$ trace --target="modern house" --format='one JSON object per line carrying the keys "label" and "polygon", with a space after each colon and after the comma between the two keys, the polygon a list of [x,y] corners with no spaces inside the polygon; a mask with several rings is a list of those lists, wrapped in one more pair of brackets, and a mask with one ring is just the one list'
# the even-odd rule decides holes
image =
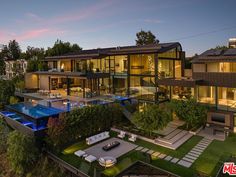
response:
{"label": "modern house", "polygon": [[169,99],[167,91],[165,87],[159,85],[159,81],[166,78],[180,78],[183,73],[183,68],[182,66],[185,55],[180,44],[176,42],[177,43],[163,43],[155,45],[118,47],[110,48],[101,48],[89,50],[83,50],[77,53],[73,53],[61,56],[46,57],[45,61],[49,67],[49,71],[39,71],[31,73],[27,73],[25,81],[27,89],[49,90],[51,92],[55,92],[59,93],[63,96],[71,96],[79,98],[90,98],[109,93],[124,96],[134,97],[138,99],[140,103],[147,102],[158,103]]}

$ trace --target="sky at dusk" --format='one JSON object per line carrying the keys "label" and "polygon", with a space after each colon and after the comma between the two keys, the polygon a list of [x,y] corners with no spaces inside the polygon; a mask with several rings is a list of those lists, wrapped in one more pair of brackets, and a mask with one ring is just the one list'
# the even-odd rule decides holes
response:
{"label": "sky at dusk", "polygon": [[46,48],[52,46],[57,39],[74,43],[78,43],[83,49],[130,45],[135,45],[136,32],[142,30],[151,30],[161,42],[168,42],[177,41],[181,43],[185,51],[187,56],[202,52],[217,45],[227,45],[228,38],[232,37],[236,37],[236,23],[235,14],[236,0],[0,0],[0,44],[7,44],[8,40],[16,39],[20,44],[23,51],[27,46],[42,47]]}

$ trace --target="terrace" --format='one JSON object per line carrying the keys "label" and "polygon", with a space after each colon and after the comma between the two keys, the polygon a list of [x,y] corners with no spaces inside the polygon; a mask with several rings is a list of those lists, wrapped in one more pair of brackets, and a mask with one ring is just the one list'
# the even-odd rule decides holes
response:
{"label": "terrace", "polygon": [[[207,145],[204,151],[194,160],[191,166],[184,166],[179,162],[191,154],[189,153],[193,154],[194,150],[200,146],[199,144],[206,144],[206,140],[199,136],[194,136],[186,142],[179,148],[177,150],[173,150],[156,145],[143,140],[139,139],[134,143],[130,142],[126,136],[123,140],[118,139],[118,141],[123,143],[119,149],[115,149],[110,152],[106,153],[105,151],[100,150],[102,146],[114,140],[117,140],[117,133],[112,131],[110,132],[111,138],[91,146],[88,146],[84,140],[67,147],[60,153],[56,155],[67,163],[78,169],[87,175],[92,176],[99,173],[103,176],[118,176],[128,170],[130,166],[138,161],[144,162],[153,166],[168,173],[173,173],[180,176],[193,176],[199,174],[209,176],[215,176],[217,172],[221,165],[218,161],[223,158],[228,158],[230,154],[235,154],[234,148],[235,144],[235,140],[236,136],[232,134],[229,137],[225,142],[222,142],[215,140]],[[112,155],[117,157],[117,162],[113,167],[105,168],[100,166],[98,160],[91,163],[87,162],[83,157],[78,157],[73,153],[79,150],[81,150],[94,155],[98,158],[102,155],[103,156],[107,155],[112,156]],[[126,147],[127,143],[133,145],[133,148],[122,151],[120,150]],[[97,148],[97,152],[93,151]],[[119,155],[118,156],[114,155],[114,153]]]}

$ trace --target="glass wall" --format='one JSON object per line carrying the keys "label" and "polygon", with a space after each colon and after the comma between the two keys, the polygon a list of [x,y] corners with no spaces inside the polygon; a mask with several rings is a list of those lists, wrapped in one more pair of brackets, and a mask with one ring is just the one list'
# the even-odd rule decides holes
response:
{"label": "glass wall", "polygon": [[172,99],[186,99],[193,98],[194,96],[194,88],[188,87],[172,86],[171,85],[171,90],[172,94],[170,95],[172,95]]}
{"label": "glass wall", "polygon": [[213,62],[215,63],[208,63],[207,66],[207,72],[236,72],[236,63],[232,62],[223,62],[217,63]]}
{"label": "glass wall", "polygon": [[218,106],[220,109],[224,109],[228,110],[232,109],[236,109],[236,88],[230,88],[222,87],[218,87],[217,94],[218,92]]}
{"label": "glass wall", "polygon": [[114,93],[118,95],[125,96],[127,95],[128,87],[127,81],[127,77],[125,78],[120,78],[114,77],[113,79],[114,89]]}
{"label": "glass wall", "polygon": [[130,74],[141,75],[154,75],[155,73],[155,67],[154,58],[154,54],[143,54],[141,55],[130,55]]}
{"label": "glass wall", "polygon": [[71,60],[64,60],[60,61],[60,68],[58,68],[62,71],[69,72],[71,71]]}
{"label": "glass wall", "polygon": [[131,76],[130,79],[130,95],[137,97],[139,99],[150,100],[154,101],[155,99],[156,88],[155,85],[155,77],[143,76]]}
{"label": "glass wall", "polygon": [[215,87],[211,86],[199,86],[198,89],[198,101],[203,103],[214,104],[215,104],[215,98],[216,100],[215,93]]}
{"label": "glass wall", "polygon": [[[93,72],[105,72],[106,70],[105,60],[104,58],[102,59],[98,59],[82,60],[76,60],[75,63],[75,70],[78,72],[92,71]],[[109,67],[109,62],[108,64],[108,69]]]}
{"label": "glass wall", "polygon": [[181,78],[182,74],[181,76],[181,61],[179,60],[175,60],[175,78]]}
{"label": "glass wall", "polygon": [[173,76],[173,60],[169,60],[165,59],[166,60],[160,59],[158,61],[158,72],[159,78],[172,78]]}
{"label": "glass wall", "polygon": [[178,58],[179,57],[179,53],[178,55],[179,52],[176,52],[176,48],[172,49],[166,52],[158,54],[158,58]]}
{"label": "glass wall", "polygon": [[127,74],[128,67],[128,63],[127,56],[125,55],[121,55],[123,56],[115,56],[115,74]]}

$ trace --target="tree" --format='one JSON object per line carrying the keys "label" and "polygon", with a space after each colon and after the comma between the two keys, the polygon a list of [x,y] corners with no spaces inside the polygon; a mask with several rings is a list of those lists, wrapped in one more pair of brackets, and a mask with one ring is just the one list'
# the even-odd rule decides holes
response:
{"label": "tree", "polygon": [[75,44],[70,44],[70,42],[64,42],[60,40],[57,40],[52,48],[48,48],[46,51],[46,56],[58,56],[72,52],[77,52],[82,50],[82,49],[79,45]]}
{"label": "tree", "polygon": [[45,52],[44,48],[37,48],[29,46],[28,45],[25,55],[25,59],[28,60],[34,59],[35,60],[39,60],[44,59],[45,53]]}
{"label": "tree", "polygon": [[10,130],[7,125],[4,121],[2,117],[0,117],[0,143],[1,141],[0,146],[0,154],[4,152],[6,152],[7,148],[7,139],[8,135],[10,132]]}
{"label": "tree", "polygon": [[5,75],[5,69],[6,67],[5,62],[2,57],[1,59],[0,57],[0,75]]}
{"label": "tree", "polygon": [[146,31],[148,32],[141,30],[140,32],[136,33],[136,37],[137,37],[136,41],[136,45],[139,46],[151,44],[158,44],[159,42],[158,38],[157,40],[156,37],[151,31]]}
{"label": "tree", "polygon": [[0,104],[4,105],[5,104],[9,104],[10,98],[10,97],[14,95],[15,90],[15,86],[13,81],[9,80],[0,80]]}
{"label": "tree", "polygon": [[186,100],[172,100],[169,105],[169,106],[177,116],[178,117],[186,122],[186,127],[187,129],[196,127],[202,125],[206,122],[208,107],[204,106],[205,105],[200,104],[195,100],[197,99],[190,99]]}
{"label": "tree", "polygon": [[14,172],[18,175],[22,175],[24,174],[31,169],[36,161],[37,161],[39,156],[39,152],[35,145],[35,140],[31,137],[25,135],[17,131],[14,131],[9,134],[7,142],[8,147],[7,150],[7,156],[10,164]]}
{"label": "tree", "polygon": [[113,125],[117,123],[121,120],[122,114],[120,106],[116,104],[112,105],[98,105],[88,106],[81,108],[74,109],[70,112],[63,116],[58,119],[50,118],[48,122],[48,131],[47,129],[48,138],[47,140],[48,144],[52,146],[52,148],[58,148],[63,147],[64,143],[73,142],[78,140],[82,137],[87,137],[101,131],[104,131],[108,129]]}
{"label": "tree", "polygon": [[18,42],[15,41],[17,40],[13,40],[11,41],[10,41],[8,45],[9,57],[10,57],[15,60],[19,59],[21,52],[20,46],[19,46]]}
{"label": "tree", "polygon": [[142,112],[140,112],[138,111],[133,114],[132,120],[134,124],[138,127],[139,127],[145,131],[151,136],[153,131],[156,130],[162,129],[167,126],[168,123],[171,119],[171,117],[169,113],[163,109],[161,109],[158,105],[154,104],[155,105],[147,105]]}

